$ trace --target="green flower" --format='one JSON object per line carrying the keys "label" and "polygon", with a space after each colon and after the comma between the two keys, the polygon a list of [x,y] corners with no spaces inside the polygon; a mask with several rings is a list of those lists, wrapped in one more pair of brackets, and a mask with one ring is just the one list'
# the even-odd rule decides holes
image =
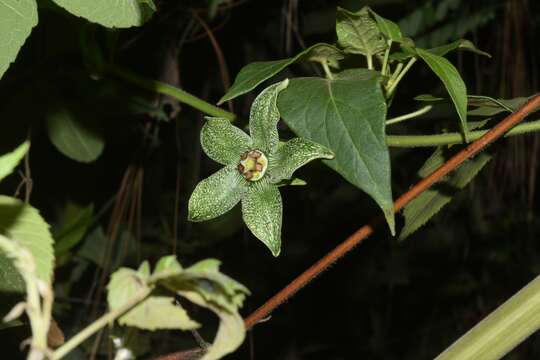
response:
{"label": "green flower", "polygon": [[276,105],[277,95],[289,84],[287,79],[264,89],[254,101],[251,108],[249,125],[251,137],[224,118],[208,118],[201,132],[201,142],[203,150],[211,159],[226,166],[198,184],[189,201],[189,220],[197,222],[213,219],[232,209],[237,203],[241,202],[243,219],[250,231],[268,247],[274,256],[279,256],[281,247],[282,203],[278,185],[292,176],[295,170],[317,158],[331,159],[335,156],[330,150],[314,142],[301,138],[294,138],[283,144],[279,142],[277,127],[280,115]]}

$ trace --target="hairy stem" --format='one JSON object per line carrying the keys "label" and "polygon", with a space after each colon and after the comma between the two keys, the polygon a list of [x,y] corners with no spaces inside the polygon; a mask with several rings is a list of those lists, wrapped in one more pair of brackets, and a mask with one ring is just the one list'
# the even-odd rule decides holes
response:
{"label": "hairy stem", "polygon": [[397,86],[401,80],[410,69],[415,62],[417,61],[417,57],[412,57],[409,61],[405,66],[402,71],[400,71],[396,78],[390,85],[390,86],[387,91],[388,96],[390,96],[395,90]]}
{"label": "hairy stem", "polygon": [[382,75],[386,75],[387,71],[388,63],[388,59],[390,51],[391,46],[392,44],[392,40],[388,40],[387,43],[387,48],[385,52],[382,65],[381,72]]}
{"label": "hairy stem", "polygon": [[156,80],[146,78],[122,68],[114,66],[107,69],[110,73],[130,83],[138,86],[144,89],[170,96],[182,103],[186,104],[211,116],[220,117],[233,121],[236,119],[236,115],[209,103],[179,88]]}
{"label": "hairy stem", "polygon": [[[453,132],[455,133],[448,133],[429,135],[386,135],[386,144],[391,147],[431,147],[456,144],[464,144],[462,133]],[[540,119],[519,125],[514,128],[505,134],[505,137],[518,135],[540,131]],[[490,130],[469,131],[469,139],[472,141],[477,140],[490,131]]]}
{"label": "hairy stem", "polygon": [[113,310],[105,314],[96,320],[74,336],[53,353],[51,360],[59,360],[99,330],[122,315],[136,305],[142,301],[150,294],[152,290],[151,288],[147,288],[139,293],[119,308]]}
{"label": "hairy stem", "polygon": [[397,123],[413,118],[420,116],[430,111],[433,107],[432,105],[426,105],[418,110],[413,112],[396,117],[388,119],[387,118],[386,125],[389,125]]}

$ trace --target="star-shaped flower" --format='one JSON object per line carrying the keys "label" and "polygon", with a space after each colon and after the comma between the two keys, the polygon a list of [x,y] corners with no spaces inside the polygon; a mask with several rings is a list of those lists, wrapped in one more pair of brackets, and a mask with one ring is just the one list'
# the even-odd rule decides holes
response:
{"label": "star-shaped flower", "polygon": [[291,177],[298,168],[317,158],[331,159],[335,156],[331,151],[323,146],[303,138],[294,138],[283,144],[279,142],[277,127],[280,116],[276,103],[279,92],[288,86],[288,79],[264,89],[253,102],[250,113],[249,125],[251,137],[225,119],[209,117],[201,132],[201,143],[204,151],[211,159],[226,166],[198,184],[189,199],[188,214],[189,220],[197,222],[213,219],[232,209],[237,203],[242,202],[243,220],[252,233],[268,247],[274,256],[278,256],[281,248],[282,201],[278,185]]}

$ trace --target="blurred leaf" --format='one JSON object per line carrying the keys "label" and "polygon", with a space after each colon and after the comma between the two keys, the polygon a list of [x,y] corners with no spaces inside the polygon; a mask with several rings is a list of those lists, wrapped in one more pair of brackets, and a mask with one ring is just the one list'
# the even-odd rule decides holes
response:
{"label": "blurred leaf", "polygon": [[449,52],[455,50],[464,50],[472,52],[476,54],[485,56],[491,59],[491,55],[485,52],[478,49],[471,41],[464,39],[460,39],[451,43],[444,45],[428,49],[428,51],[436,55],[443,56]]}
{"label": "blurred leaf", "polygon": [[199,328],[200,324],[190,319],[187,313],[179,304],[175,304],[175,298],[167,296],[150,296],[142,302],[129,311],[118,320],[119,324],[124,325],[138,327],[136,328],[153,331],[160,329],[174,329],[187,330]]}
{"label": "blurred leaf", "polygon": [[382,17],[375,12],[370,8],[368,8],[370,13],[375,19],[380,32],[384,34],[387,39],[396,42],[400,42],[403,36],[400,29],[398,25],[392,21]]}
{"label": "blurred leaf", "polygon": [[[50,285],[54,263],[53,246],[53,239],[49,230],[49,226],[43,219],[37,210],[29,205],[15,198],[0,195],[0,234],[5,236],[25,247],[31,252],[35,259],[37,276]],[[4,279],[14,272],[2,266],[2,271]],[[19,280],[7,280],[12,285],[16,285]]]}
{"label": "blurred leaf", "polygon": [[67,108],[60,106],[47,114],[47,125],[49,138],[53,144],[61,153],[70,158],[77,161],[87,163],[94,161],[100,156],[103,150],[105,142],[103,136],[83,122],[79,117]]}
{"label": "blurred leaf", "polygon": [[278,99],[278,106],[283,119],[296,134],[325,146],[335,153],[335,160],[324,160],[325,163],[358,188],[364,191],[374,199],[383,211],[392,233],[394,232],[394,222],[392,192],[390,181],[390,161],[388,149],[385,143],[385,130],[386,108],[385,100],[380,87],[380,78],[376,72],[362,72],[361,77],[331,80],[319,78],[300,78],[292,79],[287,89],[283,91]]}
{"label": "blurred leaf", "polygon": [[494,360],[504,358],[508,353],[540,328],[540,276],[534,279],[523,288],[472,328],[442,353],[436,357],[436,360],[451,360],[455,359],[466,360]]}
{"label": "blurred leaf", "polygon": [[148,21],[156,9],[155,5],[152,0],[124,0],[120,1],[100,0],[86,1],[88,0],[53,0],[55,3],[74,15],[78,16],[107,27],[124,28],[141,25]]}
{"label": "blurred leaf", "polygon": [[38,24],[38,17],[37,6],[35,0],[1,0],[0,5],[0,78],[2,77],[10,65],[15,59],[20,49],[31,32],[32,28]]}
{"label": "blurred leaf", "polygon": [[296,62],[303,61],[310,61],[323,62],[327,61],[330,65],[336,67],[339,60],[343,58],[343,55],[339,49],[331,45],[323,43],[318,43],[306,49],[292,58],[270,61],[254,62],[247,65],[242,68],[236,77],[234,82],[225,95],[219,100],[218,105],[233,99],[254,89],[257,85],[279,73],[288,66]]}
{"label": "blurred leaf", "polygon": [[[442,207],[449,203],[454,195],[468,184],[490,160],[491,156],[485,152],[483,152],[469,160],[441,181],[422,193],[408,204],[404,209],[403,213],[405,220],[405,224],[399,236],[399,240],[403,240],[416,231],[440,211]],[[437,148],[431,156],[425,163],[419,172],[419,177],[426,177],[444,163],[447,159],[443,148]]]}
{"label": "blurred leaf", "polygon": [[455,106],[457,112],[460,119],[462,131],[466,141],[468,141],[467,114],[467,91],[466,86],[458,71],[448,60],[443,57],[433,54],[426,50],[416,48],[417,53],[428,65],[436,75],[440,78],[448,92]]}
{"label": "blurred leaf", "polygon": [[194,291],[181,291],[178,293],[199,306],[212,310],[220,319],[219,328],[212,344],[207,350],[201,360],[216,360],[236,350],[242,343],[245,337],[245,331],[244,322],[241,316],[236,312],[229,312],[207,301],[198,293]]}
{"label": "blurred leaf", "polygon": [[107,297],[108,304],[110,309],[116,309],[121,307],[143,292],[149,289],[146,283],[135,270],[127,268],[120,268],[112,274],[107,287],[108,292]]}
{"label": "blurred leaf", "polygon": [[28,141],[26,141],[20,145],[15,149],[11,152],[0,156],[0,181],[7,176],[10,175],[29,150],[30,144]]}
{"label": "blurred leaf", "polygon": [[55,253],[57,258],[61,256],[77,245],[82,239],[86,232],[86,231],[92,220],[93,212],[93,206],[92,204],[84,208],[78,206],[70,203],[68,203],[64,211],[64,218],[62,226],[56,231],[54,238],[56,239],[55,246]]}
{"label": "blurred leaf", "polygon": [[367,8],[363,8],[357,12],[351,12],[345,9],[338,7],[336,15],[336,31],[338,39],[338,43],[347,53],[362,54],[369,58],[384,51],[387,46],[385,41],[375,21],[370,17]]}

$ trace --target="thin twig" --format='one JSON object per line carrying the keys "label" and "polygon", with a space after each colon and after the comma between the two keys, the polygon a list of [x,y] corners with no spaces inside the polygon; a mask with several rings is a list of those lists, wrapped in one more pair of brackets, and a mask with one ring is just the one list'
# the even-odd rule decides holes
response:
{"label": "thin twig", "polygon": [[[537,94],[518,110],[507,117],[482,137],[459,152],[431,174],[420,181],[408,191],[396,200],[394,204],[394,212],[398,212],[417,196],[455,169],[465,161],[477,154],[490,144],[502,136],[510,129],[539,107],[540,107],[540,94]],[[245,327],[249,329],[266,317],[281,304],[292,297],[295,293],[307,284],[350,251],[364,239],[373,233],[377,225],[382,221],[382,217],[377,217],[369,223],[360,228],[343,242],[314,264],[245,319]]]}

